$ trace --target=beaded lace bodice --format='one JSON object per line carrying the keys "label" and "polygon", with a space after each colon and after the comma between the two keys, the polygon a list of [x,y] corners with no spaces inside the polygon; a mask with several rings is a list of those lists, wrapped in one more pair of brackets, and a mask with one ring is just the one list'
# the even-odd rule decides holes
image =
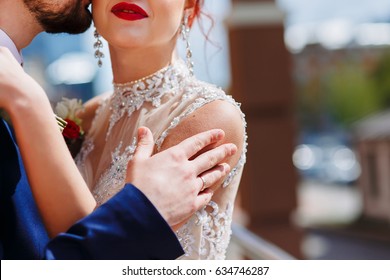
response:
{"label": "beaded lace bodice", "polygon": [[[139,126],[146,126],[150,128],[156,140],[156,151],[160,150],[166,138],[184,118],[203,106],[215,100],[224,100],[239,108],[238,104],[221,90],[212,85],[196,80],[189,72],[183,61],[179,60],[173,64],[151,75],[140,80],[124,84],[114,84],[114,94],[102,100],[80,152],[76,158],[77,165],[99,205],[103,203],[123,188],[125,181],[127,164],[132,158],[137,144],[136,140],[137,130]],[[215,193],[212,200],[206,208],[196,213],[191,218],[177,233],[186,254],[181,259],[223,259],[230,239],[233,206],[245,160],[246,148],[246,135],[243,135],[244,147],[239,161],[226,178],[222,188]],[[246,126],[242,112],[243,126]]]}

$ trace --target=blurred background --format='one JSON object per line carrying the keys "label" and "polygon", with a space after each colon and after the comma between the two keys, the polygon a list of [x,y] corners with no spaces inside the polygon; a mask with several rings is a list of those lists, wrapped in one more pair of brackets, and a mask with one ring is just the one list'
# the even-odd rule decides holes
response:
{"label": "blurred background", "polygon": [[[390,0],[206,0],[205,12],[214,20],[205,17],[190,33],[197,77],[222,87],[241,103],[248,122],[248,157],[236,206],[232,243],[227,257],[232,259],[245,258],[353,259],[390,259]],[[41,83],[54,105],[64,96],[86,100],[112,88],[112,80],[107,45],[105,41],[103,67],[98,68],[93,49],[93,27],[84,34],[78,36],[41,34],[23,51],[26,71]],[[183,45],[178,45],[179,52],[183,54]],[[210,40],[204,40],[206,33]]]}

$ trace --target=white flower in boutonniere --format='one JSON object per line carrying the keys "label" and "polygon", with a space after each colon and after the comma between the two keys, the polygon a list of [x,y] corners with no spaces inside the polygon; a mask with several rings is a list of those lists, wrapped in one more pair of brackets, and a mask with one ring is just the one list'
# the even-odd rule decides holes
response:
{"label": "white flower in boutonniere", "polygon": [[58,116],[65,120],[67,119],[71,120],[75,122],[79,125],[81,125],[81,119],[79,119],[76,115],[79,110],[83,110],[84,106],[83,108],[82,100],[78,99],[71,99],[63,97],[62,101],[58,102],[55,108],[55,111]]}
{"label": "white flower in boutonniere", "polygon": [[73,157],[75,157],[79,151],[81,147],[82,142],[84,138],[84,132],[81,126],[82,120],[77,117],[77,112],[83,109],[82,100],[76,99],[70,99],[63,97],[61,101],[57,104],[54,110],[57,116],[66,121],[66,125],[62,132],[69,149]]}

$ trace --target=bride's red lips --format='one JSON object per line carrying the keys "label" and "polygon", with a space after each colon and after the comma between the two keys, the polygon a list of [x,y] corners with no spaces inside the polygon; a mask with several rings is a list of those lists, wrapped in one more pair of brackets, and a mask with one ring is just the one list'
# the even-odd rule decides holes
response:
{"label": "bride's red lips", "polygon": [[133,21],[143,19],[148,17],[148,15],[142,8],[137,5],[132,3],[122,2],[113,6],[111,10],[112,13],[119,18],[126,20]]}

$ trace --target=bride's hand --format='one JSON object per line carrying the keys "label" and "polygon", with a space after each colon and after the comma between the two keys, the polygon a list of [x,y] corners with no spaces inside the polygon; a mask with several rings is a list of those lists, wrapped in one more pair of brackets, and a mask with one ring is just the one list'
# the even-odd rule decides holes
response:
{"label": "bride's hand", "polygon": [[215,129],[195,135],[168,149],[158,153],[152,156],[154,145],[153,137],[149,129],[145,128],[139,128],[139,140],[137,149],[131,162],[129,162],[126,181],[132,183],[144,193],[154,205],[172,228],[176,229],[178,225],[187,219],[195,212],[205,206],[210,200],[215,190],[207,189],[202,191],[204,186],[203,179],[207,182],[207,186],[212,186],[222,178],[227,175],[230,170],[230,166],[226,163],[220,164],[225,158],[233,155],[237,151],[237,147],[232,144],[225,144],[201,154],[194,158],[195,155],[205,147],[222,140],[224,134],[222,130]]}
{"label": "bride's hand", "polygon": [[31,102],[34,100],[47,98],[45,93],[38,83],[22,70],[23,69],[8,49],[4,47],[0,47],[0,108],[4,109],[10,113],[17,112],[19,106],[31,106]]}

